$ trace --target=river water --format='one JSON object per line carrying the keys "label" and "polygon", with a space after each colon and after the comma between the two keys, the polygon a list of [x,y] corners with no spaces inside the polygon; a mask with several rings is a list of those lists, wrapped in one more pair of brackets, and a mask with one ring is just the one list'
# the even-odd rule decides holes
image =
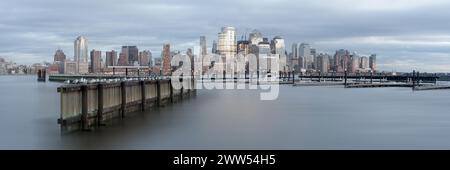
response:
{"label": "river water", "polygon": [[279,99],[272,101],[259,101],[260,90],[199,90],[197,96],[179,103],[137,114],[91,132],[78,132],[62,134],[57,123],[59,116],[59,95],[56,88],[62,84],[52,82],[38,83],[35,76],[0,76],[0,149],[202,149],[450,149],[450,90],[414,92],[408,88],[345,89],[341,87],[295,87],[288,85],[281,85]]}

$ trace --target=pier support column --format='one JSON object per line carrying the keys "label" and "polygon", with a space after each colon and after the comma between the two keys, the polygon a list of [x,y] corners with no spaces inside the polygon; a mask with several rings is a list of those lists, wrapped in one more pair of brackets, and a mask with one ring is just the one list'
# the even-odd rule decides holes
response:
{"label": "pier support column", "polygon": [[121,118],[124,118],[125,116],[126,108],[127,100],[126,102],[127,95],[126,86],[126,82],[121,82],[121,94],[122,98],[121,103]]}
{"label": "pier support column", "polygon": [[172,104],[174,101],[174,95],[173,91],[172,80],[169,80],[170,95],[170,100]]}
{"label": "pier support column", "polygon": [[344,74],[344,86],[346,89],[347,85],[347,71],[345,71]]}
{"label": "pier support column", "polygon": [[435,72],[434,77],[435,75],[434,80],[434,84],[437,85],[438,77],[437,79],[437,74]]}
{"label": "pier support column", "polygon": [[371,70],[370,75],[370,84],[373,84],[373,72]]}
{"label": "pier support column", "polygon": [[97,114],[97,125],[100,126],[102,125],[103,115],[103,104],[104,106],[103,99],[103,93],[104,85],[100,83],[100,84],[97,85],[97,99],[98,103]]}
{"label": "pier support column", "polygon": [[412,77],[412,82],[413,84],[412,87],[414,91],[416,84],[416,75],[415,70],[413,70]]}
{"label": "pier support column", "polygon": [[180,100],[184,99],[183,98],[184,93],[183,80],[184,79],[181,79],[181,86],[182,84],[180,91],[181,91],[180,94]]}
{"label": "pier support column", "polygon": [[[226,81],[226,71],[223,71],[223,82],[225,85]],[[225,67],[225,69],[226,69],[226,68]]]}
{"label": "pier support column", "polygon": [[146,96],[145,85],[145,81],[140,81],[141,91],[141,111],[145,111],[146,103]]}
{"label": "pier support column", "polygon": [[194,97],[196,94],[196,89],[195,78],[193,75],[191,80],[192,86],[192,90]]}
{"label": "pier support column", "polygon": [[156,82],[157,88],[157,106],[161,106],[162,102],[161,104],[161,84],[160,80],[157,80],[157,84]]}
{"label": "pier support column", "polygon": [[82,99],[81,120],[81,124],[82,130],[87,130],[89,129],[88,120],[88,89],[87,85],[82,85],[84,86],[81,86]]}
{"label": "pier support column", "polygon": [[257,85],[259,85],[259,82],[260,78],[259,80],[260,74],[259,67],[258,65],[257,76]]}
{"label": "pier support column", "polygon": [[296,72],[292,71],[292,83],[295,84],[295,73]]}

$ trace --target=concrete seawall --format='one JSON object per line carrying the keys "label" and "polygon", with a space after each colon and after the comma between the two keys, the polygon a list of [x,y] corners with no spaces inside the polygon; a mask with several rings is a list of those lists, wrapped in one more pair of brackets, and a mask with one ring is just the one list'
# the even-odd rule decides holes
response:
{"label": "concrete seawall", "polygon": [[111,83],[83,84],[65,85],[58,88],[61,97],[60,104],[60,117],[58,121],[64,131],[80,130],[88,130],[96,126],[104,124],[102,122],[116,118],[124,118],[128,113],[140,111],[144,111],[149,108],[163,106],[167,104],[176,102],[183,99],[196,94],[195,85],[195,81],[191,79],[185,79],[182,81],[188,81],[188,88],[174,89],[171,84],[171,80],[157,80],[135,81],[131,81]]}

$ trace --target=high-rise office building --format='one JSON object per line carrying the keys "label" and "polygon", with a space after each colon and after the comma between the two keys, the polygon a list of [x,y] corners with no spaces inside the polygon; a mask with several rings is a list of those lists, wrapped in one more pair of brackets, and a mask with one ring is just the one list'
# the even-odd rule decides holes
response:
{"label": "high-rise office building", "polygon": [[329,56],[325,54],[319,54],[317,57],[316,63],[317,67],[317,71],[319,71],[321,73],[328,73],[329,69]]}
{"label": "high-rise office building", "polygon": [[121,53],[125,55],[128,61],[127,62],[125,65],[132,65],[130,66],[137,65],[139,62],[139,58],[138,60],[139,55],[139,51],[137,47],[135,46],[122,46],[122,49]]}
{"label": "high-rise office building", "polygon": [[337,50],[334,56],[334,60],[333,65],[334,63],[333,69],[334,71],[339,72],[343,72],[347,70],[348,68],[348,67],[352,61],[350,57],[350,53],[348,50],[340,49],[341,50]]}
{"label": "high-rise office building", "polygon": [[210,51],[214,54],[217,54],[217,43],[214,39],[212,46],[212,51]]}
{"label": "high-rise office building", "polygon": [[301,43],[303,44],[300,44],[298,52],[300,57],[302,57],[304,64],[304,68],[308,70],[314,69],[314,59],[312,55],[311,54],[311,49],[310,45],[306,43]]}
{"label": "high-rise office building", "polygon": [[279,36],[275,36],[271,42],[271,50],[273,54],[278,54],[279,58],[278,60],[279,66],[280,71],[288,71],[290,70],[288,66],[287,68],[286,61],[287,59],[285,47],[285,42],[283,38]]}
{"label": "high-rise office building", "polygon": [[253,45],[259,45],[260,42],[263,42],[263,38],[262,33],[261,33],[257,30],[253,30],[249,35],[249,40],[252,46]]}
{"label": "high-rise office building", "polygon": [[311,47],[310,52],[311,56],[314,58],[318,57],[317,56],[317,54],[316,49],[312,48]]}
{"label": "high-rise office building", "polygon": [[193,51],[192,50],[191,48],[188,48],[186,52],[186,54],[189,58],[190,59],[191,71],[195,70],[194,69],[194,64],[195,64]]}
{"label": "high-rise office building", "polygon": [[236,29],[233,27],[223,27],[221,31],[221,32],[218,33],[218,54],[222,55],[224,57],[234,57],[237,52],[236,35]]}
{"label": "high-rise office building", "polygon": [[292,58],[298,58],[299,57],[298,50],[299,47],[297,43],[293,43],[292,46]]}
{"label": "high-rise office building", "polygon": [[82,36],[78,36],[74,43],[74,60],[77,62],[88,62],[88,42],[86,38]]}
{"label": "high-rise office building", "polygon": [[246,40],[241,40],[237,42],[237,53],[240,53],[246,55],[250,53],[250,41]]}
{"label": "high-rise office building", "polygon": [[261,41],[263,42],[259,42],[257,47],[258,47],[257,59],[258,63],[258,68],[260,72],[265,72],[269,70],[270,66],[270,60],[267,58],[269,57],[271,53],[270,44],[268,41]]}
{"label": "high-rise office building", "polygon": [[144,50],[144,51],[139,52],[139,65],[142,66],[149,66],[150,63],[149,62],[151,54],[152,53],[148,50]]}
{"label": "high-rise office building", "polygon": [[152,54],[149,50],[149,57],[148,55],[149,64],[147,65],[152,66],[153,66],[153,59]]}
{"label": "high-rise office building", "polygon": [[162,55],[163,61],[162,71],[165,76],[171,75],[171,70],[172,72],[171,65],[171,57],[170,44],[164,44],[163,47]]}
{"label": "high-rise office building", "polygon": [[90,52],[90,56],[91,60],[90,62],[91,72],[93,73],[97,73],[101,72],[101,51],[98,51],[94,49]]}
{"label": "high-rise office building", "polygon": [[369,58],[365,56],[364,56],[360,58],[361,62],[360,63],[360,68],[364,70],[370,69],[369,64],[370,66],[369,62]]}
{"label": "high-rise office building", "polygon": [[107,51],[106,54],[106,66],[116,66],[117,64],[117,52],[114,50],[110,51]]}
{"label": "high-rise office building", "polygon": [[59,49],[57,50],[56,51],[54,55],[54,62],[64,62],[66,60],[66,56],[63,51],[64,50]]}
{"label": "high-rise office building", "polygon": [[128,57],[127,52],[121,52],[119,55],[118,63],[116,63],[120,66],[128,66]]}
{"label": "high-rise office building", "polygon": [[351,61],[347,68],[349,68],[346,70],[350,73],[355,73],[359,71],[360,69],[360,65],[361,57],[358,55],[354,53],[351,57]]}
{"label": "high-rise office building", "polygon": [[74,59],[77,64],[76,68],[76,73],[83,74],[84,74],[89,72],[88,59],[88,42],[86,38],[82,36],[78,36],[74,43]]}
{"label": "high-rise office building", "polygon": [[64,64],[64,69],[63,73],[66,74],[77,74],[77,68],[78,70],[77,65],[79,64],[75,61],[71,61],[67,60],[63,62]]}
{"label": "high-rise office building", "polygon": [[377,69],[376,58],[376,54],[372,54],[369,58],[369,66],[370,68],[374,73]]}
{"label": "high-rise office building", "polygon": [[206,37],[205,36],[200,36],[200,47],[201,49],[200,54],[203,56],[207,54],[207,53]]}

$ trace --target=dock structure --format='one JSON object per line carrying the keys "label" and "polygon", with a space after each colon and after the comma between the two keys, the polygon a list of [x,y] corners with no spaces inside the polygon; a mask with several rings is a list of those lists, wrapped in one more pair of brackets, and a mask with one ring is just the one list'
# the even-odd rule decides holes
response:
{"label": "dock structure", "polygon": [[37,81],[41,82],[45,82],[46,80],[46,69],[39,69],[37,72],[37,78],[38,76]]}
{"label": "dock structure", "polygon": [[99,125],[103,125],[105,121],[117,118],[125,118],[128,113],[143,111],[150,108],[163,106],[167,104],[176,102],[196,94],[195,85],[196,81],[192,79],[183,79],[183,81],[189,81],[187,89],[173,89],[171,80],[151,80],[129,81],[110,83],[80,84],[64,85],[58,88],[61,97],[60,116],[58,122],[64,131],[83,130],[89,130]]}
{"label": "dock structure", "polygon": [[375,83],[373,84],[350,84],[345,87],[348,88],[369,88],[386,87],[407,87],[411,88],[415,86],[413,84],[399,83]]}
{"label": "dock structure", "polygon": [[414,88],[415,91],[419,91],[432,90],[446,90],[450,89],[450,86],[444,86],[436,85],[432,86],[434,85],[430,85],[428,86],[422,86]]}

